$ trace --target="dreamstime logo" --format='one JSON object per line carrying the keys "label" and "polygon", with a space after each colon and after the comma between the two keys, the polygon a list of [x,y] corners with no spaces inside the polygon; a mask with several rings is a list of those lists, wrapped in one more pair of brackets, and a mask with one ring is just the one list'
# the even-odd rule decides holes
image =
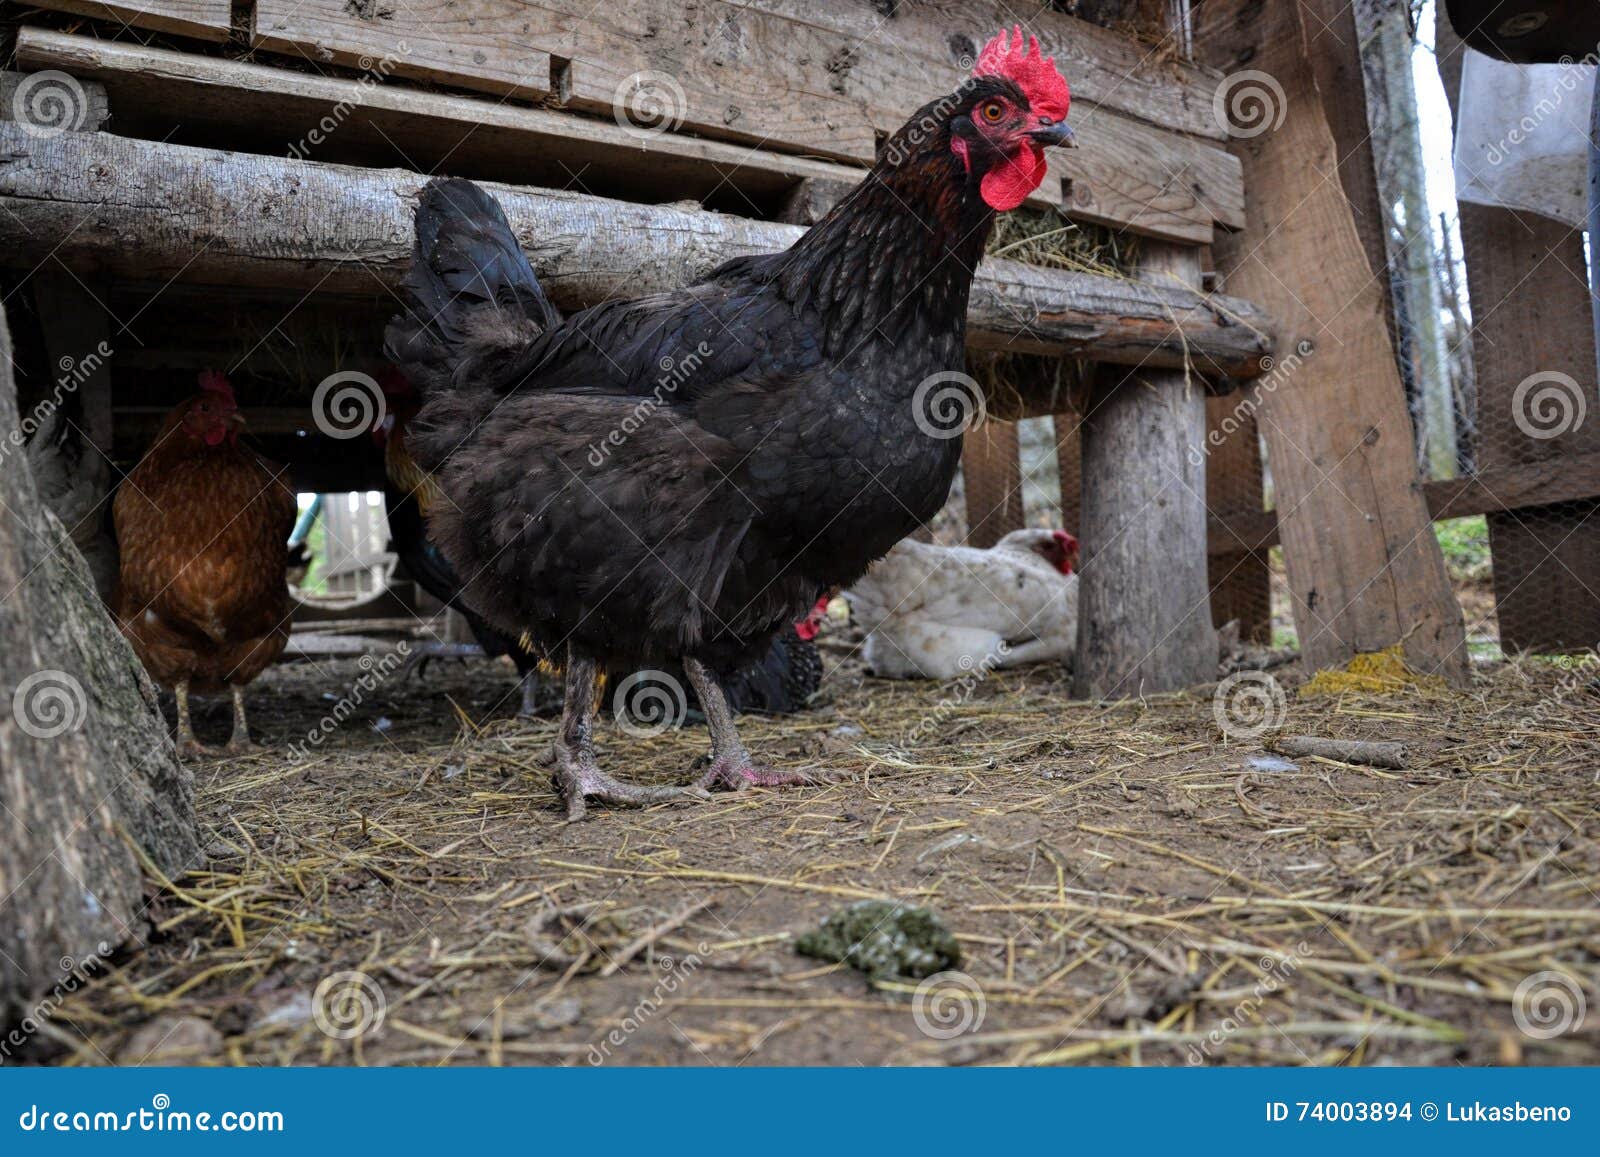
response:
{"label": "dreamstime logo", "polygon": [[1286,696],[1281,686],[1270,674],[1260,671],[1241,671],[1229,676],[1218,684],[1213,697],[1213,717],[1224,735],[1235,740],[1253,739],[1282,726],[1287,713]]}
{"label": "dreamstime logo", "polygon": [[621,681],[614,692],[612,710],[619,728],[625,733],[636,738],[647,738],[681,727],[687,713],[686,691],[678,680],[666,672],[654,669],[647,669],[633,673]]}
{"label": "dreamstime logo", "polygon": [[627,78],[616,89],[612,102],[615,122],[630,135],[640,139],[647,139],[677,129],[683,121],[687,106],[687,98],[681,85],[669,74],[643,70]]}
{"label": "dreamstime logo", "polygon": [[1586,1014],[1586,1002],[1581,988],[1570,976],[1558,971],[1542,971],[1528,976],[1517,985],[1512,998],[1513,1018],[1519,1030],[1534,1039],[1549,1039],[1581,1028]]}
{"label": "dreamstime logo", "polygon": [[929,976],[919,983],[913,997],[912,1016],[919,1030],[931,1039],[948,1040],[980,1030],[986,1015],[986,998],[977,981],[967,973],[957,970],[946,970]]}
{"label": "dreamstime logo", "polygon": [[328,376],[317,386],[312,399],[313,420],[319,431],[332,439],[347,440],[368,432],[385,419],[386,401],[381,388],[373,377],[359,371],[340,371]]}
{"label": "dreamstime logo", "polygon": [[66,73],[54,69],[25,75],[14,91],[12,99],[12,117],[28,135],[40,138],[52,137],[81,128],[85,122],[88,110],[87,94],[79,81]]}
{"label": "dreamstime logo", "polygon": [[1187,1063],[1192,1066],[1199,1065],[1212,1058],[1221,1047],[1243,1027],[1261,1022],[1261,1009],[1268,997],[1290,984],[1304,961],[1314,955],[1311,946],[1302,940],[1295,948],[1294,953],[1263,955],[1259,961],[1260,978],[1250,991],[1201,1039],[1190,1045],[1186,1058]]}
{"label": "dreamstime logo", "polygon": [[1231,136],[1238,138],[1251,138],[1279,128],[1285,119],[1287,108],[1286,96],[1280,83],[1269,74],[1258,70],[1245,70],[1228,75],[1218,87],[1213,97],[1213,114],[1217,124]]}
{"label": "dreamstime logo", "polygon": [[321,1031],[331,1038],[343,1040],[364,1036],[381,1028],[386,1015],[386,999],[382,989],[375,980],[363,972],[351,970],[334,973],[320,981],[313,993],[312,1012],[314,1022]]}
{"label": "dreamstime logo", "polygon": [[13,714],[21,730],[36,739],[49,740],[80,729],[87,716],[87,702],[84,689],[78,679],[63,671],[52,669],[37,672],[23,679],[17,686],[12,698]]}
{"label": "dreamstime logo", "polygon": [[1517,385],[1512,398],[1513,420],[1520,431],[1532,439],[1545,440],[1557,437],[1579,428],[1586,417],[1587,403],[1584,390],[1574,378],[1558,371],[1540,371],[1526,377]]}
{"label": "dreamstime logo", "polygon": [[[287,156],[298,160],[305,160],[312,149],[326,142],[354,111],[364,105],[370,91],[389,77],[401,61],[392,54],[387,54],[379,60],[365,54],[358,59],[357,65],[362,73],[353,91],[339,101],[297,142],[290,144]],[[409,44],[402,39],[397,46],[401,57],[410,56]]]}
{"label": "dreamstime logo", "polygon": [[974,378],[963,372],[951,370],[933,374],[919,384],[912,397],[913,419],[919,430],[934,439],[945,440],[959,437],[971,428],[982,424],[986,417],[986,403],[983,390]]}

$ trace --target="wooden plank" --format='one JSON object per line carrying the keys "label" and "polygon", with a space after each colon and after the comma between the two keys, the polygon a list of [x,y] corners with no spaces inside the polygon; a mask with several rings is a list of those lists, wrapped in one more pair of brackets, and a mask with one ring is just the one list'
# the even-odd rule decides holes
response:
{"label": "wooden plank", "polygon": [[1025,525],[1018,425],[1014,422],[990,420],[980,423],[966,433],[963,444],[962,467],[968,530],[964,544],[980,548],[989,548],[1005,535]]}
{"label": "wooden plank", "polygon": [[[1432,521],[1482,514],[1493,516],[1506,512],[1524,511],[1538,514],[1539,508],[1600,498],[1600,452],[1574,454],[1543,462],[1488,470],[1457,479],[1428,481],[1420,486]],[[1210,550],[1214,553],[1250,548],[1263,549],[1280,543],[1278,517],[1274,510],[1250,513],[1232,513],[1211,519]]]}
{"label": "wooden plank", "polygon": [[1213,113],[1213,101],[1219,78],[1215,72],[1198,64],[1155,52],[1128,36],[1056,10],[1057,0],[919,0],[915,3],[886,3],[876,0],[749,0],[748,6],[840,32],[876,50],[962,68],[997,29],[1020,23],[1026,32],[1038,37],[1044,54],[1053,57],[1071,85],[1073,100],[1099,105],[1164,128],[1223,142],[1228,134]]}
{"label": "wooden plank", "polygon": [[1200,57],[1225,70],[1247,67],[1268,73],[1283,89],[1281,125],[1233,146],[1244,162],[1250,220],[1244,235],[1220,237],[1215,257],[1230,287],[1267,303],[1286,328],[1283,349],[1305,339],[1315,346],[1285,385],[1258,391],[1257,415],[1268,445],[1282,528],[1293,610],[1303,657],[1311,669],[1341,665],[1357,652],[1376,651],[1403,640],[1410,664],[1462,683],[1469,673],[1461,611],[1452,593],[1416,478],[1410,420],[1382,310],[1382,299],[1336,173],[1338,151],[1305,52],[1299,5],[1263,5],[1257,0],[1209,0],[1200,10],[1196,41]]}
{"label": "wooden plank", "polygon": [[718,198],[746,211],[753,200],[777,204],[798,181],[848,190],[863,174],[857,168],[675,134],[640,138],[607,121],[598,121],[515,104],[300,72],[214,57],[26,27],[17,33],[16,56],[23,68],[62,70],[102,88],[116,101],[122,134],[165,136],[168,122],[234,142],[253,133],[276,150],[323,160],[436,169],[488,179],[585,190],[649,201],[663,185],[677,189],[682,198]]}
{"label": "wooden plank", "polygon": [[[1600,495],[1594,462],[1600,459],[1600,424],[1593,413],[1575,423],[1583,399],[1595,408],[1595,341],[1582,232],[1546,218],[1493,207],[1459,204],[1460,229],[1473,317],[1471,336],[1477,399],[1475,460],[1479,473],[1461,488],[1468,498],[1476,489],[1500,502],[1506,497],[1497,481],[1509,471],[1586,499]],[[1600,639],[1600,501],[1574,501],[1558,508],[1520,503],[1488,518],[1500,643],[1504,650],[1569,651],[1593,648]],[[1459,88],[1462,46],[1445,19],[1439,20],[1437,61],[1453,108]],[[1565,428],[1542,421],[1522,384],[1539,374],[1567,405]]]}
{"label": "wooden plank", "polygon": [[[67,264],[115,276],[368,294],[396,283],[409,262],[415,196],[426,179],[416,173],[352,168],[75,132],[36,140],[16,125],[0,124],[0,260],[33,262],[54,251]],[[1233,376],[1252,376],[1272,346],[1263,313],[1243,300],[1204,296],[1180,285],[1160,285],[991,260],[982,263],[968,307],[971,344],[1137,364],[1182,365],[1186,359]],[[796,227],[676,207],[618,202],[574,193],[492,186],[553,298],[571,308],[613,295],[672,288],[736,255],[782,250],[802,232]]]}
{"label": "wooden plank", "polygon": [[[725,139],[867,163],[874,159],[880,139],[899,129],[922,104],[956,88],[965,72],[944,46],[940,56],[905,54],[811,22],[715,0],[689,7],[662,0],[596,7],[586,0],[419,0],[389,8],[337,0],[257,0],[254,47],[453,85],[520,99],[538,99],[648,128],[664,108],[670,127]],[[1236,160],[1213,142],[1173,132],[1083,100],[1072,111],[1079,147],[1049,158],[1050,175],[1029,203],[1062,208],[1083,219],[1198,244],[1208,242],[1215,224],[1242,225],[1243,194]]]}
{"label": "wooden plank", "polygon": [[18,6],[51,10],[92,17],[147,30],[190,36],[211,41],[226,41],[230,37],[232,0],[28,0],[27,4]]}

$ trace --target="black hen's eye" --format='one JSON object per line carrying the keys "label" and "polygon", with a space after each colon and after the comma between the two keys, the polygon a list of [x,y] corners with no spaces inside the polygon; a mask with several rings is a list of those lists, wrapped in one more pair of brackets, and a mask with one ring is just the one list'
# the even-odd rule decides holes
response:
{"label": "black hen's eye", "polygon": [[1003,104],[998,101],[990,101],[983,104],[978,111],[982,120],[990,124],[996,124],[1003,119],[1005,110]]}

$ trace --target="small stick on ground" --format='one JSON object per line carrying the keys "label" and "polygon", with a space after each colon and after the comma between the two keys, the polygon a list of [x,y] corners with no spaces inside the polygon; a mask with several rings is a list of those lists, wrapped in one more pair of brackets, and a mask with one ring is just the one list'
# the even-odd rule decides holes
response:
{"label": "small stick on ground", "polygon": [[1280,738],[1275,746],[1277,751],[1288,756],[1320,757],[1361,765],[1393,770],[1405,770],[1406,749],[1404,744],[1398,742],[1345,740],[1311,736],[1289,736]]}

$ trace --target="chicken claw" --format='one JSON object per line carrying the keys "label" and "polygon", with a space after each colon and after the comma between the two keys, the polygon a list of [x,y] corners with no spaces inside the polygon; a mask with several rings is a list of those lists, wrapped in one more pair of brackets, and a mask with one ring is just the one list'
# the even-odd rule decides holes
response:
{"label": "chicken claw", "polygon": [[696,787],[706,791],[718,790],[741,791],[754,787],[810,786],[830,782],[833,777],[826,773],[802,771],[781,771],[753,763],[746,759],[742,761],[727,757],[713,759],[710,769],[696,781]]}
{"label": "chicken claw", "polygon": [[552,746],[554,768],[553,785],[566,804],[568,823],[586,818],[586,800],[591,798],[617,806],[641,807],[683,798],[704,798],[706,793],[697,789],[674,786],[644,786],[622,783],[599,769],[593,753],[592,731],[595,712],[595,662],[575,655],[569,650],[565,679],[565,701],[560,733]]}
{"label": "chicken claw", "polygon": [[703,792],[718,788],[740,792],[752,786],[775,787],[815,784],[823,780],[806,772],[782,772],[754,763],[738,734],[722,688],[710,671],[699,660],[686,656],[683,661],[685,670],[701,703],[711,734],[713,751],[710,769],[694,785]]}
{"label": "chicken claw", "polygon": [[554,787],[565,802],[568,822],[575,822],[586,818],[588,800],[593,799],[605,804],[626,807],[644,807],[683,798],[704,798],[706,793],[697,789],[672,786],[644,786],[625,783],[610,776],[599,769],[592,754],[581,749],[575,753],[566,744],[558,742],[555,746],[555,771],[552,777]]}

